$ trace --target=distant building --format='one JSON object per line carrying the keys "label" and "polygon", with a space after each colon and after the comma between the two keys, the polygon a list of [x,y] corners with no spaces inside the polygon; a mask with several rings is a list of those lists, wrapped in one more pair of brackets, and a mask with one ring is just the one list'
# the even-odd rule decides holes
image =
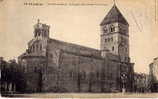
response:
{"label": "distant building", "polygon": [[107,15],[103,20],[100,25],[101,29],[101,41],[100,50],[87,47],[70,43],[65,42],[50,38],[49,33],[50,26],[43,24],[38,20],[37,24],[34,27],[34,37],[28,44],[28,48],[25,53],[19,56],[19,62],[24,69],[24,73],[26,73],[26,85],[25,90],[29,92],[121,92],[123,89],[127,91],[132,91],[133,75],[134,72],[133,69],[134,64],[130,62],[129,51],[129,24],[120,12],[118,8],[114,5]]}
{"label": "distant building", "polygon": [[150,86],[149,75],[142,73],[135,73],[134,76],[134,83],[133,81],[134,88],[134,92],[144,92],[142,93],[146,92],[150,92]]}
{"label": "distant building", "polygon": [[5,93],[8,92],[15,92],[16,91],[16,87],[17,85],[16,78],[19,76],[17,75],[16,74],[16,68],[18,68],[18,64],[14,61],[13,60],[9,62],[5,61],[2,56],[1,58],[0,56],[0,72],[1,70],[0,81],[1,92],[3,95],[4,91]]}
{"label": "distant building", "polygon": [[151,91],[156,92],[158,92],[158,58],[154,58],[153,62],[149,65],[149,69],[150,71],[149,72],[151,84],[152,86],[151,87]]}

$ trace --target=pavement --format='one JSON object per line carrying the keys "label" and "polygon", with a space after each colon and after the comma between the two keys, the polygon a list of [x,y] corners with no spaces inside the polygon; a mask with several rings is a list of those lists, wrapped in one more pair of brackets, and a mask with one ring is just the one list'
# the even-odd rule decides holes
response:
{"label": "pavement", "polygon": [[31,98],[158,98],[158,93],[35,93],[31,94],[6,94],[3,96],[8,97],[15,97],[20,98],[18,97]]}

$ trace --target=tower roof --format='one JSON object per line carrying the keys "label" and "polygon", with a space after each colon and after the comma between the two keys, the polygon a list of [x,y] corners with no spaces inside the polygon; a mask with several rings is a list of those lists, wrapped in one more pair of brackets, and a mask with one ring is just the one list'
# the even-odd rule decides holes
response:
{"label": "tower roof", "polygon": [[125,18],[124,17],[119,10],[115,4],[114,5],[111,9],[103,20],[100,25],[103,25],[108,24],[114,22],[118,22],[122,23],[126,25],[129,25]]}
{"label": "tower roof", "polygon": [[44,24],[40,22],[40,19],[38,19],[36,24],[34,26],[35,29],[49,29],[51,27],[48,25]]}

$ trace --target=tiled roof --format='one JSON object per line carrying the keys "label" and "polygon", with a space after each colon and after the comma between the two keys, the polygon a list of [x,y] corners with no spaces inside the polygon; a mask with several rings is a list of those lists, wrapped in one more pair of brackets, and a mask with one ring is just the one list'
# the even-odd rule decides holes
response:
{"label": "tiled roof", "polygon": [[86,56],[92,57],[90,56],[95,57],[101,58],[101,51],[96,49],[83,46],[79,45],[66,42],[57,40],[55,39],[50,39],[50,45],[52,43],[56,43],[56,46],[57,44],[59,48],[65,52],[76,54]]}
{"label": "tiled roof", "polygon": [[122,23],[126,25],[128,25],[128,23],[117,7],[115,4],[114,5],[111,9],[103,20],[100,25],[103,25],[108,24],[114,22],[118,22]]}

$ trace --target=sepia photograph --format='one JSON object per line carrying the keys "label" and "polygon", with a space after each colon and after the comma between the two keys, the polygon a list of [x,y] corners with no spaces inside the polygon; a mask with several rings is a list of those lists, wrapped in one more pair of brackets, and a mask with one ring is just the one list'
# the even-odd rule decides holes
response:
{"label": "sepia photograph", "polygon": [[0,91],[1,97],[8,98],[12,97],[17,98],[76,98],[158,98],[158,0],[77,0],[74,1],[70,0],[47,0],[43,1],[39,0],[0,0],[0,86],[1,90]]}

